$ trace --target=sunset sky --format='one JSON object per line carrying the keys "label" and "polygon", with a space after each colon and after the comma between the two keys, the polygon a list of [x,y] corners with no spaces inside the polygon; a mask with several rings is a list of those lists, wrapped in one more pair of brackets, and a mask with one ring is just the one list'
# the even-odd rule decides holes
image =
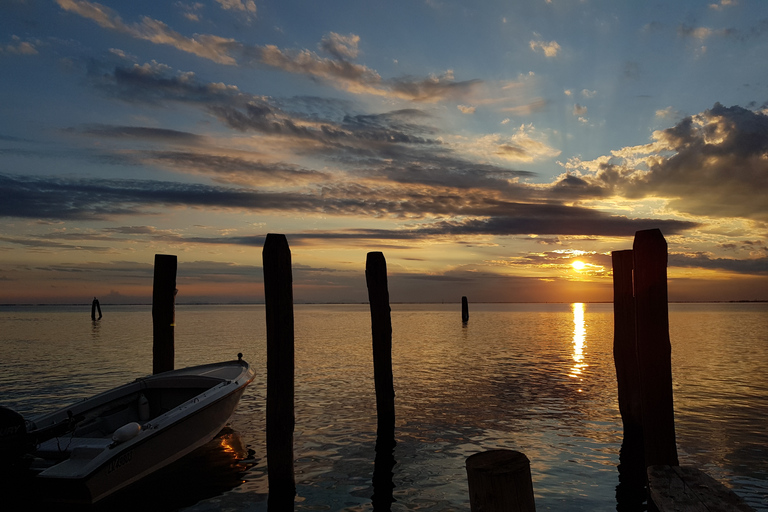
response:
{"label": "sunset sky", "polygon": [[88,303],[96,295],[103,304],[150,302],[154,254],[178,255],[178,302],[262,302],[261,250],[266,233],[285,233],[292,250],[296,302],[365,302],[365,253],[382,250],[388,262],[391,301],[527,301],[611,301],[610,251],[630,249],[636,230],[661,228],[669,244],[669,283],[671,300],[768,300],[768,1],[734,0],[647,2],[604,0],[535,0],[462,2],[454,0],[319,1],[267,0],[156,1],[4,0],[0,10],[0,303]]}

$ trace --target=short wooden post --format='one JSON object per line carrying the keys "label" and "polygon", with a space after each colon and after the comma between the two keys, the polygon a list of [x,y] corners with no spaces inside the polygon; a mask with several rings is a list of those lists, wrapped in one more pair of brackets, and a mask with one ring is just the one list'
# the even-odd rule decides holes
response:
{"label": "short wooden post", "polygon": [[174,370],[174,343],[175,309],[177,259],[176,255],[168,255],[156,254],[154,261],[153,299],[152,306],[153,328],[153,374]]}
{"label": "short wooden post", "polygon": [[468,300],[466,296],[462,296],[462,321],[463,323],[467,323],[469,319],[469,315]]}
{"label": "short wooden post", "polygon": [[266,426],[268,475],[269,488],[268,509],[274,511],[293,510],[296,489],[293,462],[293,436],[295,424],[294,409],[294,328],[291,255],[286,236],[281,234],[268,234],[263,247],[263,265],[267,344],[267,383]]}
{"label": "short wooden post", "polygon": [[394,500],[393,493],[392,469],[395,463],[393,452],[396,444],[394,436],[395,422],[394,389],[392,367],[392,337],[391,314],[387,281],[386,261],[382,252],[368,252],[366,263],[366,277],[371,315],[374,378],[377,413],[377,436],[375,449],[376,453],[374,464],[373,485],[374,491],[372,502],[374,510],[390,510],[391,504]]}
{"label": "short wooden post", "polygon": [[671,363],[671,347],[669,335],[667,282],[667,244],[660,230],[654,229],[636,232],[633,248],[637,351],[641,393],[641,402],[645,460],[646,466],[657,465],[678,466],[678,460],[675,437]]}
{"label": "short wooden post", "polygon": [[510,450],[492,450],[475,454],[467,458],[466,465],[470,498],[471,512],[535,512],[535,505],[533,487],[529,460],[523,453]]}
{"label": "short wooden post", "polygon": [[635,316],[635,304],[633,282],[633,250],[628,250],[612,252],[614,301],[614,334],[613,353],[617,378],[619,406],[625,433],[640,434],[642,429],[642,421],[639,371],[638,367]]}
{"label": "short wooden post", "polygon": [[102,317],[102,313],[98,299],[95,296],[92,302],[91,315],[92,321],[96,321],[97,320],[96,315],[97,310],[98,312],[98,319],[99,321]]}

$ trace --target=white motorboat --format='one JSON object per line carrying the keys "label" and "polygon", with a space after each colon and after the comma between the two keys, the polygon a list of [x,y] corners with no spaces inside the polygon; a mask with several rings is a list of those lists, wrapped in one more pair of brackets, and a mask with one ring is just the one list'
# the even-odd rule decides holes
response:
{"label": "white motorboat", "polygon": [[94,503],[177,460],[213,439],[224,427],[234,411],[245,388],[254,378],[254,370],[239,356],[237,360],[191,367],[147,376],[50,413],[26,421],[8,408],[2,410],[0,426],[0,446],[5,464],[11,463],[30,472],[35,485],[58,501],[77,503]]}

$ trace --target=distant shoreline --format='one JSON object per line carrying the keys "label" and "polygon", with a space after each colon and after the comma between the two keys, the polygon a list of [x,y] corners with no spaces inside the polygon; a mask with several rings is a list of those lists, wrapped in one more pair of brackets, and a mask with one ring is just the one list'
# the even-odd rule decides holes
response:
{"label": "distant shoreline", "polygon": [[[62,306],[81,307],[91,307],[91,302],[86,303],[8,303],[0,304],[0,307],[58,307]],[[768,298],[758,300],[733,300],[677,301],[670,300],[669,304],[733,304],[756,303],[768,303]],[[178,306],[243,305],[264,305],[264,302],[186,302],[175,304]],[[524,301],[476,301],[469,304],[570,304],[575,303],[570,301],[550,301],[546,302]],[[294,305],[367,305],[369,302],[295,302]],[[392,305],[437,305],[454,304],[461,305],[460,300],[450,302],[391,302]],[[152,303],[107,303],[101,302],[101,306],[152,306]],[[612,304],[612,301],[583,301],[584,304]]]}

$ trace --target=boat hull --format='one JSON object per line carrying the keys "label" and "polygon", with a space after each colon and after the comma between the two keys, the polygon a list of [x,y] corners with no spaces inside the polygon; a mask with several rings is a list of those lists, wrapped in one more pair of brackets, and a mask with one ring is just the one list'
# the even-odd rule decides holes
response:
{"label": "boat hull", "polygon": [[[134,436],[123,442],[116,442],[109,438],[63,437],[52,440],[59,445],[68,443],[68,458],[40,471],[35,478],[39,490],[57,501],[72,503],[95,503],[185,456],[213,439],[226,425],[237,406],[246,387],[253,379],[253,370],[243,361],[221,363],[221,365],[237,363],[244,366],[236,378],[229,381],[227,371],[232,373],[232,369],[208,365],[158,374],[94,397],[93,402],[101,404],[105,396],[120,395],[122,389],[135,393],[136,384],[149,395],[162,385],[173,388],[184,383],[185,379],[207,378],[209,374],[223,380],[219,383],[167,411],[157,414],[143,425]],[[43,457],[43,445],[39,445],[38,456]],[[69,409],[79,411],[76,407]]]}

